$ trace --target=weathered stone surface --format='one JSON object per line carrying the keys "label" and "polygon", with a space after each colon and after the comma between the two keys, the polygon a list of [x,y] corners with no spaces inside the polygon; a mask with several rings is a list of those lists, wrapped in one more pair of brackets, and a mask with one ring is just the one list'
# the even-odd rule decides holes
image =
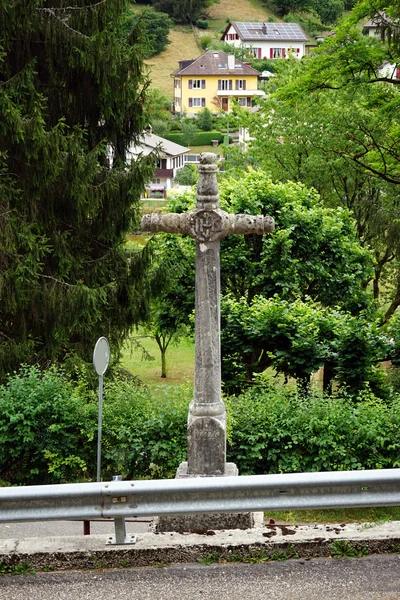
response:
{"label": "weathered stone surface", "polygon": [[185,515],[165,517],[160,517],[156,526],[156,532],[163,532],[178,531],[187,532],[200,533],[217,530],[227,530],[236,529],[245,530],[253,528],[255,523],[254,513],[244,512],[246,513],[210,513],[191,515]]}
{"label": "weathered stone surface", "polygon": [[198,417],[191,415],[188,430],[188,475],[202,475],[205,473],[209,476],[225,476],[226,452],[226,428],[225,415],[219,419],[212,417]]}
{"label": "weathered stone surface", "polygon": [[[204,476],[224,476],[233,471],[237,474],[236,466],[231,462],[229,468],[226,463],[226,421],[225,408],[221,394],[220,317],[220,239],[231,233],[261,235],[274,229],[273,218],[260,215],[231,215],[219,209],[216,156],[211,153],[201,154],[196,208],[186,214],[145,215],[142,220],[142,229],[146,231],[188,234],[196,240],[195,325],[195,374],[194,397],[190,405],[188,421],[188,462],[182,464],[178,470],[177,477]],[[219,528],[225,528],[227,515],[213,516],[211,528],[216,528],[215,522],[219,519],[221,523]],[[248,515],[246,527],[250,527],[251,515]],[[170,531],[171,523],[176,521],[168,518],[170,524],[166,530]],[[191,516],[193,525],[199,519]],[[195,528],[203,528],[199,523]],[[231,527],[237,526],[230,522]]]}

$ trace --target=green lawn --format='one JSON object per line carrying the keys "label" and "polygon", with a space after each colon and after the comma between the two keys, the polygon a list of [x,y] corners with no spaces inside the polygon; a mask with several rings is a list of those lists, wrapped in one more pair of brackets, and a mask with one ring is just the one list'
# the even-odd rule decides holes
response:
{"label": "green lawn", "polygon": [[[121,364],[122,367],[137,377],[146,384],[152,385],[157,384],[174,384],[174,385],[188,382],[192,383],[194,376],[194,345],[193,341],[186,339],[182,339],[178,345],[170,345],[167,351],[167,378],[161,378],[161,363],[160,352],[155,341],[149,338],[143,337],[143,332],[139,331],[138,333],[133,335],[131,343],[127,343],[123,353]],[[135,338],[137,343],[141,344],[155,360],[144,360],[143,353],[139,348],[135,347]]]}

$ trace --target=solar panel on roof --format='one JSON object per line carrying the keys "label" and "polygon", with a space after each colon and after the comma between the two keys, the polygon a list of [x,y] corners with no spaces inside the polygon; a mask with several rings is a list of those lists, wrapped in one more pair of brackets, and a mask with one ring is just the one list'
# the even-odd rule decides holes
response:
{"label": "solar panel on roof", "polygon": [[[260,39],[264,38],[271,39],[279,39],[286,38],[292,40],[301,40],[306,41],[306,37],[300,27],[295,23],[271,23],[239,22],[235,22],[235,26],[236,26],[242,39]],[[262,29],[267,29],[265,34]]]}

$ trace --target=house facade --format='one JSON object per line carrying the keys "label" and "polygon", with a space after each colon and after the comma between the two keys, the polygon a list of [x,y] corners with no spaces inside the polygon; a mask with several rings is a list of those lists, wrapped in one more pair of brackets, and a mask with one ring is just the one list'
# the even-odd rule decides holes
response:
{"label": "house facade", "polygon": [[156,166],[153,179],[146,187],[146,191],[147,197],[165,197],[168,191],[173,185],[173,180],[177,171],[185,165],[184,155],[191,150],[152,133],[151,128],[142,134],[138,144],[131,147],[127,154],[127,158],[135,160],[139,154],[146,156],[152,153],[156,155]]}
{"label": "house facade", "polygon": [[274,23],[244,22],[230,22],[226,28],[221,38],[225,42],[234,46],[248,48],[249,55],[261,59],[269,59],[286,58],[290,56],[301,58],[306,54],[306,44],[309,39],[299,24],[295,23]]}
{"label": "house facade", "polygon": [[249,108],[253,105],[253,101],[256,96],[264,96],[265,92],[258,89],[258,80],[261,74],[246,63],[238,61],[233,54],[228,54],[222,51],[215,51],[211,50],[191,61],[180,61],[178,69],[171,74],[174,79],[174,108],[177,113],[185,113],[189,116],[194,116],[204,108],[208,108],[211,112],[216,113],[221,111],[230,112],[233,106],[232,99],[236,100],[242,107]]}

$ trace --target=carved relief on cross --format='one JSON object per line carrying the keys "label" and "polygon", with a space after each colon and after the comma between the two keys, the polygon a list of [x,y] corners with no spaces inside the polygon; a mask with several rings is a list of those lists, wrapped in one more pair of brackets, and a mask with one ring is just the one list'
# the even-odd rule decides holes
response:
{"label": "carved relief on cross", "polygon": [[196,209],[187,213],[179,214],[173,213],[144,215],[142,219],[142,231],[188,234],[196,240],[195,325],[195,383],[194,398],[190,406],[188,425],[188,454],[187,475],[224,475],[226,462],[225,408],[221,395],[220,320],[220,259],[219,255],[220,239],[229,234],[263,234],[274,230],[273,218],[260,215],[228,214],[219,208],[216,157],[213,153],[204,153],[200,159]]}

